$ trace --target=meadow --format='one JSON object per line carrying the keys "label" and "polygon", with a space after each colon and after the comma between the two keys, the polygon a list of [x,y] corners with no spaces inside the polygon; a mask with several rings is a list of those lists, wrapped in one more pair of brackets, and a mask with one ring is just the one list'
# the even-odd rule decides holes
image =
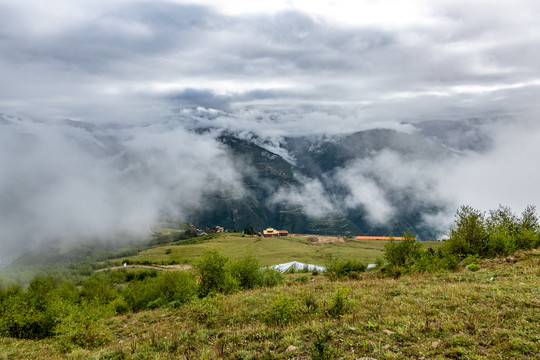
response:
{"label": "meadow", "polygon": [[356,280],[330,281],[326,276],[307,274],[289,274],[282,286],[242,291],[228,295],[217,295],[195,300],[177,309],[162,308],[101,318],[95,326],[96,335],[105,341],[98,346],[65,348],[57,338],[29,340],[4,337],[0,339],[1,359],[58,358],[85,359],[355,359],[366,357],[377,359],[534,359],[540,357],[540,253],[539,249],[515,253],[511,257],[481,260],[477,272],[464,268],[454,272],[407,274],[398,279],[383,277],[376,271],[365,272]]}
{"label": "meadow", "polygon": [[[231,258],[236,258],[251,254],[256,255],[262,266],[274,265],[289,262],[294,260],[305,263],[324,265],[331,257],[343,259],[350,258],[366,263],[374,263],[384,255],[384,246],[389,241],[381,240],[365,240],[345,239],[336,237],[341,242],[323,243],[313,243],[305,236],[290,236],[278,238],[264,238],[236,233],[220,233],[208,235],[199,239],[197,243],[191,244],[184,244],[180,242],[158,246],[142,251],[136,255],[111,260],[116,263],[127,260],[131,263],[144,263],[167,264],[174,263],[178,264],[191,263],[207,250],[217,250]],[[441,246],[443,242],[435,241],[420,242],[425,250],[430,247],[436,250]]]}
{"label": "meadow", "polygon": [[[445,243],[423,243],[406,233],[403,241],[359,241],[339,239],[329,243],[310,237],[295,236],[265,239],[230,233],[176,239],[174,243],[160,244],[135,252],[124,253],[123,258],[94,264],[77,282],[52,275],[35,276],[26,287],[15,284],[0,287],[0,354],[3,359],[56,358],[89,359],[417,359],[535,359],[540,357],[540,223],[533,207],[529,207],[519,219],[503,206],[487,215],[464,205],[456,214],[456,222]],[[264,266],[292,260],[326,265],[326,271],[282,273]],[[154,268],[108,268],[121,262],[155,264]],[[158,265],[179,262],[193,266],[167,267],[168,271]],[[375,269],[366,269],[369,262],[377,262]]]}

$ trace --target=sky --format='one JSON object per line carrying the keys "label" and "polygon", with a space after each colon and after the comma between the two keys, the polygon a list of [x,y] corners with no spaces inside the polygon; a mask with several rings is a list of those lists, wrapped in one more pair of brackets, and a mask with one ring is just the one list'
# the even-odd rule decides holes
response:
{"label": "sky", "polygon": [[[216,172],[212,166],[200,166],[201,162],[221,164],[231,161],[212,138],[192,139],[187,130],[201,124],[254,133],[277,141],[284,136],[339,134],[380,127],[411,131],[407,123],[429,120],[458,120],[470,118],[506,118],[491,129],[496,146],[485,154],[472,154],[459,163],[445,164],[407,164],[432,183],[433,196],[486,209],[503,202],[519,211],[529,204],[540,203],[540,193],[536,189],[540,175],[536,165],[540,132],[537,100],[540,93],[540,2],[532,0],[499,1],[473,0],[344,1],[336,0],[213,1],[39,0],[0,1],[0,112],[8,117],[32,120],[16,129],[5,127],[0,135],[0,208],[5,217],[0,223],[5,230],[4,243],[29,234],[11,225],[22,214],[36,219],[32,233],[53,235],[69,228],[98,236],[123,221],[126,229],[153,222],[172,190],[187,208],[196,205],[205,179],[211,179],[217,186],[241,192],[241,185],[233,173]],[[131,173],[95,149],[85,134],[68,129],[61,123],[65,119],[103,126],[102,139],[115,138],[142,167],[134,172],[154,171],[126,185],[126,176]],[[351,199],[366,203],[381,196],[371,185],[358,189],[351,183]],[[189,156],[194,159],[171,174],[166,165]],[[382,169],[403,164],[390,156],[376,164]],[[364,164],[342,171],[360,177]],[[80,209],[81,193],[91,206]],[[195,180],[179,186],[189,173]],[[316,182],[305,193],[320,191]],[[318,212],[330,206],[324,199]],[[139,194],[143,183],[150,191]],[[9,210],[15,202],[20,212]],[[381,209],[382,213],[392,214],[391,209]],[[196,120],[201,110],[206,116]]]}
{"label": "sky", "polygon": [[406,119],[462,117],[492,111],[516,111],[526,108],[540,86],[537,21],[540,5],[535,1],[353,1],[86,1],[24,1],[1,1],[0,74],[3,80],[0,86],[0,106],[4,113],[49,119],[66,118],[90,121],[139,121],[168,114],[173,107],[200,106],[236,112],[274,110],[308,115],[308,125],[292,120],[284,121],[284,131],[305,131],[313,122],[317,131],[338,131],[328,125],[328,117],[338,118],[348,131]]}

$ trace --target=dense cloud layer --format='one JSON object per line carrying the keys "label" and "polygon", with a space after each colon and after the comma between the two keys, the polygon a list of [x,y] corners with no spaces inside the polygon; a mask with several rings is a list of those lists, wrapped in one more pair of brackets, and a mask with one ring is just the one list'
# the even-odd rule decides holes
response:
{"label": "dense cloud layer", "polygon": [[[443,162],[404,158],[401,153],[385,152],[370,160],[350,162],[328,179],[350,191],[346,199],[333,199],[317,179],[306,179],[306,186],[293,194],[284,190],[276,198],[288,196],[315,216],[344,207],[365,206],[372,222],[384,222],[396,213],[388,198],[413,187],[419,200],[443,204],[447,212],[426,215],[426,223],[443,228],[458,204],[467,203],[486,209],[504,203],[519,209],[540,199],[537,185],[540,172],[534,166],[538,149],[538,98],[540,94],[540,34],[536,31],[540,5],[533,0],[503,1],[335,1],[178,1],[28,0],[16,2],[0,0],[0,112],[32,121],[17,122],[0,118],[0,183],[2,246],[19,239],[46,238],[84,233],[100,236],[115,227],[125,231],[142,231],[163,211],[175,211],[180,215],[198,203],[202,189],[241,189],[222,149],[210,136],[196,136],[186,130],[200,127],[225,128],[247,136],[258,134],[262,145],[294,164],[295,159],[279,145],[285,136],[330,136],[381,127],[407,132],[418,131],[410,124],[425,120],[503,119],[481,131],[489,132],[490,146],[469,146],[475,135],[439,140],[461,152],[459,156]],[[97,127],[86,129],[61,123],[67,118]],[[310,198],[318,199],[316,207],[305,205]]]}
{"label": "dense cloud layer", "polygon": [[0,224],[3,256],[11,250],[52,240],[82,241],[97,238],[108,239],[128,235],[148,236],[154,223],[164,216],[183,218],[193,211],[209,204],[201,203],[203,195],[217,191],[242,196],[243,189],[237,169],[219,144],[211,138],[186,132],[183,128],[160,124],[138,127],[112,128],[91,126],[75,122],[39,123],[3,117],[4,125],[0,124],[0,166],[2,173],[0,180]]}
{"label": "dense cloud layer", "polygon": [[532,0],[509,4],[415,1],[404,8],[400,1],[364,2],[306,3],[299,1],[276,4],[272,12],[260,12],[244,3],[245,11],[233,2],[196,2],[207,6],[199,6],[189,2],[173,1],[134,2],[114,1],[71,2],[58,0],[46,5],[30,0],[22,2],[1,2],[0,70],[4,80],[0,90],[0,105],[4,113],[101,121],[132,121],[167,113],[171,106],[202,106],[224,110],[254,109],[315,115],[295,121],[294,116],[283,118],[284,131],[333,131],[325,124],[338,118],[342,132],[404,120],[416,121],[422,118],[456,118],[493,111],[508,112],[530,107],[531,103],[523,102],[523,90],[537,96],[539,84],[536,21],[539,6]]}

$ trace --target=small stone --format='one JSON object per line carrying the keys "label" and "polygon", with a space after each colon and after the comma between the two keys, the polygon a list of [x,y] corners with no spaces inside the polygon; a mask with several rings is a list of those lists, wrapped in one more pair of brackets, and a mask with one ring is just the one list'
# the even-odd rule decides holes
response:
{"label": "small stone", "polygon": [[290,345],[286,350],[286,352],[293,352],[293,351],[297,350],[297,347],[293,345]]}
{"label": "small stone", "polygon": [[119,340],[118,343],[119,344],[121,345],[124,344],[125,341],[123,340]]}
{"label": "small stone", "polygon": [[377,360],[376,358],[368,357],[364,357],[360,358],[355,359],[357,360]]}
{"label": "small stone", "polygon": [[431,347],[435,349],[439,346],[439,342],[438,341],[434,341],[431,343]]}
{"label": "small stone", "polygon": [[386,350],[390,349],[390,345],[388,344],[384,345],[382,348],[385,350]]}
{"label": "small stone", "polygon": [[388,335],[393,335],[394,333],[394,332],[387,329],[383,329],[385,330],[382,330],[382,332]]}

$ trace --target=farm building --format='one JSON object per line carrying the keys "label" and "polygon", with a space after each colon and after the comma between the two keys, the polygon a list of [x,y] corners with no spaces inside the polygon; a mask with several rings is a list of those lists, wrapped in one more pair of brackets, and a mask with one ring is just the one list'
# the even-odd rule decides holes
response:
{"label": "farm building", "polygon": [[268,228],[263,231],[263,237],[271,237],[288,236],[288,231],[284,230],[277,230],[273,228]]}
{"label": "farm building", "polygon": [[[403,237],[395,237],[377,236],[356,236],[356,239],[359,240],[389,240],[392,238],[395,240],[405,240],[405,238]],[[416,240],[415,236],[411,238],[414,240]]]}

